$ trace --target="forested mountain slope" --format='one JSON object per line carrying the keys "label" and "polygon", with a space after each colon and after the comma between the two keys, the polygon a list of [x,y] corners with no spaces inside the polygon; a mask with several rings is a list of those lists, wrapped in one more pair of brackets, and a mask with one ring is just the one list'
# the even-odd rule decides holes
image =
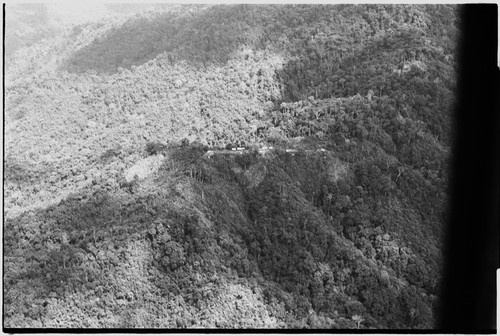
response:
{"label": "forested mountain slope", "polygon": [[[13,52],[6,73],[5,188],[4,210],[5,322],[7,327],[297,328],[433,328],[439,301],[444,226],[447,219],[448,173],[455,80],[455,48],[458,32],[458,7],[446,5],[234,5],[206,6],[183,5],[141,8],[108,6],[106,19],[67,26],[61,33]],[[238,143],[249,149],[235,155],[209,155],[205,152]],[[274,150],[258,153],[261,146],[274,146]]]}

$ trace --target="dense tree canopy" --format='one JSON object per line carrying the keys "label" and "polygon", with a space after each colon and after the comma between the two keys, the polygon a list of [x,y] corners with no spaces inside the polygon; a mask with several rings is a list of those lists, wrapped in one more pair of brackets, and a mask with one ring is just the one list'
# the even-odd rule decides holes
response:
{"label": "dense tree canopy", "polygon": [[[117,7],[107,19],[78,24],[53,37],[27,45],[12,53],[6,74],[5,203],[5,325],[11,327],[90,327],[349,328],[433,328],[439,299],[444,225],[447,220],[448,178],[452,117],[456,77],[457,6],[443,5],[180,5],[149,8]],[[237,145],[248,148],[242,153],[223,150]]]}

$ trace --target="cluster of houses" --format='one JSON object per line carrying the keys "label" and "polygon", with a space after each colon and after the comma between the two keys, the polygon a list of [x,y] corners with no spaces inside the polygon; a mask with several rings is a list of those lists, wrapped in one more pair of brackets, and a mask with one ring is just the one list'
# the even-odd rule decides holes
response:
{"label": "cluster of houses", "polygon": [[[243,154],[247,149],[244,145],[244,143],[241,143],[237,145],[228,144],[225,148],[225,150],[209,150],[204,154],[210,157],[217,153],[224,154]],[[275,149],[273,146],[264,146],[258,149],[259,154],[263,155]],[[289,153],[293,156],[299,150],[295,149],[285,149],[285,153]],[[322,153],[326,152],[326,149],[320,148],[315,151],[318,152],[322,152]],[[305,151],[308,152],[310,151]]]}

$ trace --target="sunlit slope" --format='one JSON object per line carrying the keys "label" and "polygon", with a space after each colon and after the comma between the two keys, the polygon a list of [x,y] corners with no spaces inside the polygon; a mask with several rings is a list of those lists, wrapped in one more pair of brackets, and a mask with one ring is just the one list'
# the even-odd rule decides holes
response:
{"label": "sunlit slope", "polygon": [[[196,68],[184,63],[171,65],[165,58],[155,60],[145,65],[113,75],[77,75],[61,72],[53,77],[46,76],[38,86],[28,89],[34,93],[18,103],[13,113],[28,111],[24,117],[7,125],[5,148],[8,168],[24,163],[34,166],[42,166],[54,171],[55,190],[64,190],[62,179],[71,185],[72,177],[79,176],[80,184],[92,183],[93,179],[112,177],[106,175],[102,176],[102,171],[114,174],[111,183],[116,183],[116,179],[127,163],[131,163],[139,157],[148,142],[176,143],[185,138],[191,142],[196,141],[206,144],[222,146],[237,139],[255,140],[260,116],[273,107],[271,99],[279,97],[278,86],[273,77],[273,71],[281,66],[282,59],[277,56],[242,50],[241,58],[231,61],[226,67]],[[119,167],[110,168],[99,160],[106,150],[117,147],[124,153],[123,161],[118,163]],[[33,199],[28,198],[24,204],[37,204]],[[38,197],[23,188],[23,192]]]}

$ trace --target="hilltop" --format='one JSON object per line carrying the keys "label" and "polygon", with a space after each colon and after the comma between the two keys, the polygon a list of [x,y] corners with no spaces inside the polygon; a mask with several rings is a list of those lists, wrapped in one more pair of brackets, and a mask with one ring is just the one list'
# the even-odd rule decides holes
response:
{"label": "hilltop", "polygon": [[[437,317],[448,194],[451,128],[456,76],[455,50],[458,21],[457,7],[446,5],[249,5],[125,7],[103,7],[100,19],[65,24],[9,54],[6,83],[4,254],[5,325],[9,327],[204,328],[433,328]],[[241,155],[205,155],[237,143],[247,148]],[[258,151],[271,145],[275,150]],[[22,10],[15,18],[22,21]]]}

